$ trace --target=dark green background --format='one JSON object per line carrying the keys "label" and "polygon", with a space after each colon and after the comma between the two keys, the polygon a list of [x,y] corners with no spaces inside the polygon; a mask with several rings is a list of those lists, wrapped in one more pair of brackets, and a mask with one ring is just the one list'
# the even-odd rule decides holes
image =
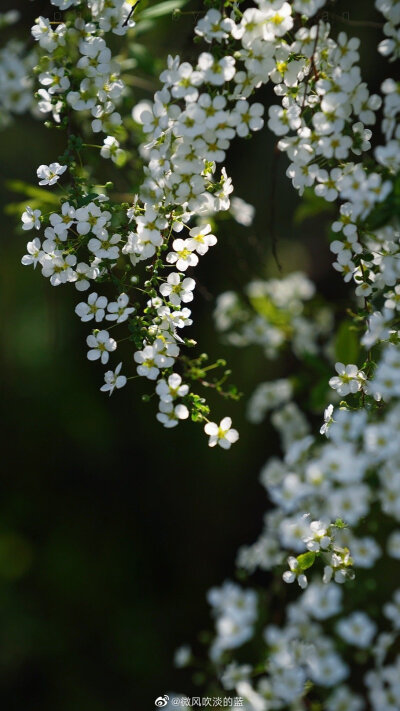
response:
{"label": "dark green background", "polygon": [[[278,447],[275,433],[266,425],[251,427],[244,420],[245,397],[239,404],[211,398],[216,418],[230,413],[241,432],[240,442],[228,452],[210,450],[200,427],[186,423],[168,432],[155,422],[155,402],[140,402],[148,384],[137,381],[110,399],[99,392],[104,368],[87,362],[85,340],[88,330],[73,313],[80,297],[73,287],[53,288],[38,272],[20,265],[26,242],[34,233],[22,233],[11,217],[1,216],[1,400],[2,468],[0,503],[0,706],[10,711],[122,711],[152,709],[155,697],[171,690],[192,694],[191,674],[174,670],[171,658],[176,647],[186,641],[195,643],[200,630],[211,626],[205,596],[207,589],[233,575],[235,552],[240,544],[253,542],[260,530],[266,501],[257,479],[260,466]],[[268,363],[256,348],[238,351],[220,345],[212,323],[213,298],[224,289],[238,289],[253,277],[279,276],[271,252],[272,221],[284,270],[305,269],[317,282],[328,299],[337,300],[342,290],[341,279],[331,270],[325,220],[316,218],[295,229],[292,220],[297,199],[285,175],[286,158],[273,159],[274,139],[264,129],[251,140],[235,143],[229,156],[228,173],[233,177],[237,195],[257,206],[257,220],[249,231],[228,220],[221,230],[218,246],[202,260],[197,273],[201,287],[193,309],[195,322],[189,333],[214,358],[225,355],[234,369],[233,381],[248,395],[258,381],[286,373],[285,362]],[[37,165],[53,161],[62,149],[62,137],[46,130],[40,122],[24,116],[0,136],[1,203],[21,198],[5,189],[5,180],[20,179],[35,183]],[[176,24],[166,17],[145,40],[150,54],[158,57],[182,47],[186,57],[197,51],[191,42],[190,17]],[[381,66],[375,55],[376,29],[362,29],[365,74],[378,86]],[[19,32],[26,34],[35,15],[48,13],[47,2],[2,2],[2,8],[21,7],[25,17]],[[351,18],[374,18],[373,3],[351,3]],[[261,96],[267,103],[275,100],[269,89]],[[340,3],[334,12],[346,12],[346,3]],[[337,23],[335,30],[349,29]]]}

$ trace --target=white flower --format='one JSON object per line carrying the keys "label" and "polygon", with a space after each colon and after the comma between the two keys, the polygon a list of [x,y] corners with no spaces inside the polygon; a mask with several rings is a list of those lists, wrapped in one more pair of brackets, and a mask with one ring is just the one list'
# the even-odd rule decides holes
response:
{"label": "white flower", "polygon": [[320,434],[324,434],[328,437],[329,436],[328,432],[330,426],[333,421],[332,415],[333,413],[333,409],[334,409],[332,404],[331,404],[325,409],[324,414],[324,423],[321,427],[320,430]]}
{"label": "white flower", "polygon": [[78,291],[83,291],[87,290],[90,286],[89,279],[95,279],[99,274],[99,269],[95,267],[89,265],[81,261],[76,267],[75,274],[76,277],[75,286]]}
{"label": "white flower", "polygon": [[255,213],[255,208],[250,204],[238,197],[233,197],[231,200],[230,211],[235,220],[240,224],[248,228],[253,222],[254,217]]}
{"label": "white flower", "polygon": [[211,232],[211,226],[208,224],[202,225],[192,228],[189,232],[190,237],[186,241],[188,249],[192,251],[196,251],[198,254],[203,255],[207,252],[209,247],[213,246],[217,243],[217,239]]}
{"label": "white flower", "polygon": [[240,137],[244,137],[248,135],[250,131],[254,131],[262,129],[264,122],[262,116],[264,112],[264,108],[262,104],[258,103],[253,103],[251,106],[245,99],[237,102],[234,110],[234,114],[236,125],[236,132]]}
{"label": "white flower", "polygon": [[133,307],[129,307],[129,298],[127,294],[121,293],[118,297],[117,301],[108,303],[107,308],[108,312],[106,316],[106,320],[111,321],[116,321],[117,323],[121,323],[127,320],[130,314],[134,313],[135,309]]}
{"label": "white flower", "polygon": [[387,544],[387,551],[390,556],[396,559],[400,559],[400,530],[396,530],[391,533],[388,539]]}
{"label": "white flower", "polygon": [[156,392],[159,396],[162,402],[169,403],[176,398],[185,396],[189,391],[189,386],[186,384],[182,384],[182,379],[180,375],[176,373],[172,373],[168,378],[168,381],[163,380],[159,380],[156,387]]}
{"label": "white flower", "polygon": [[333,266],[335,270],[341,272],[344,277],[344,281],[346,282],[350,281],[354,273],[356,267],[350,256],[348,251],[344,249],[338,256],[337,262],[334,262],[332,266]]}
{"label": "white flower", "polygon": [[174,654],[174,665],[178,668],[182,668],[188,665],[191,659],[192,655],[191,648],[187,645],[183,645],[176,650]]}
{"label": "white flower", "polygon": [[41,259],[42,269],[42,276],[50,278],[51,285],[58,286],[67,282],[72,282],[76,280],[76,275],[72,267],[74,267],[76,263],[76,256],[71,254],[64,257],[60,252],[53,252],[49,254],[45,254]]}
{"label": "white flower", "polygon": [[305,574],[300,572],[298,560],[295,557],[291,556],[288,558],[289,570],[284,572],[282,577],[285,583],[292,583],[296,580],[301,588],[304,589],[307,587],[308,583],[307,578]]}
{"label": "white flower", "polygon": [[326,550],[330,546],[331,542],[331,536],[327,533],[328,525],[320,521],[312,521],[310,524],[310,531],[311,535],[307,536],[303,539],[307,546],[310,551],[317,552],[321,549]]}
{"label": "white flower", "polygon": [[296,104],[292,104],[289,108],[285,109],[280,106],[271,106],[269,109],[269,115],[268,126],[276,135],[280,136],[288,133],[291,129],[295,130],[299,128],[301,124],[300,114],[301,110]]}
{"label": "white flower", "polygon": [[111,370],[106,372],[104,377],[105,379],[105,384],[99,389],[103,392],[109,392],[110,397],[115,388],[119,389],[125,386],[127,379],[125,375],[119,375],[122,367],[122,363],[121,361],[114,371]]}
{"label": "white flower", "polygon": [[105,227],[111,218],[111,214],[105,210],[103,213],[99,206],[92,202],[91,201],[88,205],[77,209],[75,215],[77,221],[76,230],[81,235],[87,235],[90,231],[95,233]]}
{"label": "white flower", "polygon": [[179,422],[179,420],[183,420],[189,418],[189,413],[188,409],[185,405],[181,404],[174,406],[172,402],[168,402],[160,401],[159,406],[159,412],[156,416],[157,420],[163,424],[167,428],[171,428],[176,426]]}
{"label": "white flower", "polygon": [[294,0],[293,5],[294,10],[299,13],[307,17],[311,17],[325,4],[325,0]]}
{"label": "white flower", "polygon": [[198,91],[196,87],[202,83],[202,75],[200,71],[195,71],[189,62],[183,62],[179,67],[175,73],[174,79],[171,90],[172,96],[178,99],[184,99],[189,102],[195,102],[198,96]]}
{"label": "white flower", "polygon": [[125,155],[125,151],[120,148],[120,145],[116,138],[111,136],[107,136],[104,140],[104,143],[100,151],[100,155],[104,158],[107,159],[111,158],[113,162],[118,164],[122,159]]}
{"label": "white flower", "polygon": [[386,300],[384,305],[387,309],[391,309],[400,310],[400,283],[394,287],[394,290],[385,293]]}
{"label": "white flower", "polygon": [[317,179],[319,184],[315,187],[315,194],[320,197],[323,197],[327,202],[332,202],[337,199],[339,188],[338,184],[340,178],[342,175],[342,170],[339,168],[333,168],[329,174],[326,170],[320,170],[317,174]]}
{"label": "white flower", "polygon": [[37,171],[37,175],[39,179],[39,185],[47,185],[51,186],[55,184],[59,179],[62,174],[67,170],[67,166],[63,166],[56,162],[47,165],[40,165]]}
{"label": "white flower", "polygon": [[22,230],[30,230],[33,228],[40,229],[40,222],[41,210],[33,210],[29,205],[23,213],[21,218],[22,222]]}
{"label": "white flower", "polygon": [[338,614],[341,610],[342,591],[339,586],[332,583],[312,583],[305,592],[301,600],[301,605],[307,612],[310,616],[318,620],[324,620]]}
{"label": "white flower", "polygon": [[189,267],[195,267],[198,263],[198,256],[194,253],[193,248],[189,247],[189,240],[183,240],[179,238],[174,241],[172,246],[174,251],[167,254],[166,261],[171,264],[175,264],[179,271],[185,271]]}
{"label": "white flower", "polygon": [[357,366],[353,364],[345,365],[339,362],[334,365],[339,376],[334,376],[329,381],[330,387],[336,390],[340,395],[345,396],[351,393],[355,393],[362,389],[366,383],[365,374],[361,371],[358,370]]}
{"label": "white flower", "polygon": [[330,248],[332,252],[338,255],[338,259],[351,259],[353,254],[360,254],[362,251],[362,245],[358,242],[356,233],[352,233],[343,241],[335,240],[331,243]]}
{"label": "white flower", "polygon": [[42,85],[45,86],[50,95],[52,94],[65,92],[70,86],[70,82],[68,78],[65,74],[64,68],[54,68],[50,71],[44,72],[39,75],[39,80]]}
{"label": "white flower", "polygon": [[121,238],[120,234],[115,234],[110,237],[106,229],[96,228],[96,237],[90,239],[88,243],[88,249],[93,252],[98,259],[102,259],[117,260],[119,256],[120,250],[116,245],[120,242]]}
{"label": "white flower", "polygon": [[107,364],[109,357],[109,353],[115,350],[117,347],[116,341],[109,336],[109,332],[105,330],[101,330],[92,334],[87,337],[86,342],[90,349],[87,354],[87,358],[92,361],[100,359],[103,365]]}
{"label": "white flower", "polygon": [[234,26],[234,22],[230,19],[222,16],[218,9],[211,9],[206,12],[204,17],[200,19],[195,28],[195,33],[204,38],[207,42],[211,42],[213,40],[220,41],[227,38]]}
{"label": "white flower", "polygon": [[237,430],[231,428],[232,421],[230,417],[226,417],[221,420],[219,425],[210,421],[204,426],[204,430],[207,435],[209,435],[209,446],[213,447],[217,444],[224,449],[229,449],[232,443],[235,443],[239,437]]}
{"label": "white flower", "polygon": [[364,612],[354,612],[346,618],[342,618],[338,623],[336,627],[338,634],[348,643],[360,648],[368,648],[370,645],[377,629],[376,625]]}
{"label": "white flower", "polygon": [[104,319],[105,311],[107,304],[107,298],[104,296],[99,296],[94,292],[88,296],[88,302],[81,302],[75,307],[75,312],[80,318],[82,322],[87,322],[95,318],[96,322],[100,322]]}
{"label": "white flower", "polygon": [[218,60],[214,58],[212,54],[205,52],[200,54],[198,61],[198,67],[202,74],[203,79],[206,83],[210,83],[214,85],[219,86],[232,79],[235,73],[235,59],[231,56],[225,56]]}
{"label": "white flower", "polygon": [[27,248],[28,254],[22,257],[21,262],[24,266],[29,265],[33,265],[34,268],[36,268],[36,265],[43,255],[44,254],[41,248],[41,243],[39,239],[40,238],[36,238],[32,241],[27,243]]}
{"label": "white flower", "polygon": [[349,150],[352,145],[352,140],[349,136],[345,136],[335,133],[329,136],[323,136],[319,139],[318,146],[318,152],[322,154],[326,158],[330,159],[334,157],[338,159],[344,159],[348,156]]}
{"label": "white flower", "polygon": [[176,272],[171,272],[168,276],[167,282],[164,282],[159,289],[162,296],[166,298],[175,306],[179,306],[181,302],[188,303],[193,300],[193,290],[195,287],[195,280],[189,277],[185,278],[181,281],[179,274]]}
{"label": "white flower", "polygon": [[50,222],[54,230],[57,235],[62,235],[69,228],[73,225],[75,217],[75,209],[67,202],[63,202],[61,210],[61,215],[56,213],[51,213],[50,218]]}
{"label": "white flower", "polygon": [[152,345],[146,345],[142,351],[135,352],[134,359],[138,364],[137,371],[139,375],[144,376],[151,380],[155,380],[158,376],[160,368],[167,368],[173,366],[175,357],[179,354],[179,350],[174,343],[165,343],[162,339],[157,339]]}

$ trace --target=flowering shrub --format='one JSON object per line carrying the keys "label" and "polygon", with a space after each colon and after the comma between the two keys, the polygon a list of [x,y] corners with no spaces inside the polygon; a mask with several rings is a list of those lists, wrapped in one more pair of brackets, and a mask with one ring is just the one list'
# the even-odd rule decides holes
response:
{"label": "flowering shrub", "polygon": [[[229,372],[207,381],[209,371],[226,365],[221,360],[206,366],[208,356],[188,357],[186,349],[196,344],[179,334],[192,323],[190,308],[196,285],[192,270],[217,242],[217,214],[228,209],[243,227],[252,221],[252,208],[229,197],[234,189],[223,164],[232,139],[263,129],[263,105],[249,100],[264,83],[273,85],[277,103],[269,107],[267,128],[278,137],[277,148],[288,156],[287,177],[301,196],[313,195],[338,209],[332,228],[333,267],[354,290],[346,318],[335,339],[333,313],[315,297],[314,285],[298,271],[281,280],[252,281],[242,296],[230,291],[219,296],[215,311],[216,329],[234,346],[260,345],[269,360],[291,348],[299,362],[299,373],[313,368],[320,378],[308,401],[299,374],[259,385],[248,402],[248,418],[260,423],[268,411],[282,441],[283,459],[269,459],[260,475],[274,508],[266,513],[260,539],[238,551],[238,571],[243,578],[258,568],[275,574],[268,604],[273,611],[281,601],[276,622],[267,616],[264,596],[229,582],[208,592],[217,627],[209,652],[221,694],[235,688],[248,710],[287,709],[396,711],[399,707],[400,659],[398,645],[400,591],[394,579],[390,600],[372,601],[370,593],[378,586],[370,571],[400,557],[400,457],[398,438],[400,427],[400,366],[398,318],[400,299],[400,176],[399,84],[389,77],[383,81],[380,95],[370,93],[359,68],[359,40],[341,31],[335,38],[321,12],[325,0],[259,0],[242,12],[238,2],[211,3],[194,28],[202,50],[193,64],[170,55],[153,101],[129,106],[130,94],[105,38],[124,35],[135,22],[129,3],[70,0],[51,0],[66,13],[65,20],[54,28],[47,18],[39,17],[31,32],[37,43],[38,110],[66,135],[65,153],[37,170],[39,185],[56,192],[39,191],[37,202],[25,206],[21,229],[44,231],[29,243],[22,264],[39,266],[54,287],[70,282],[85,297],[75,308],[78,318],[94,327],[87,337],[87,358],[107,366],[124,338],[132,345],[131,361],[106,370],[102,391],[111,394],[136,376],[153,381],[159,401],[158,421],[169,428],[188,418],[202,422],[210,445],[228,449],[239,438],[228,415],[218,424],[209,421],[209,406],[192,388],[195,381],[233,400],[238,397],[235,387],[224,387]],[[125,147],[130,131],[141,132],[142,180],[130,202],[119,202],[111,183],[97,186],[89,148],[122,169],[134,149]],[[385,17],[378,51],[392,63],[399,57],[400,2],[376,0],[376,9]],[[7,79],[2,100],[10,114],[30,107],[30,85],[23,101],[9,102]],[[282,615],[282,589],[296,580],[301,590]],[[255,636],[258,656],[235,656],[235,651]],[[314,432],[307,416],[318,409],[326,415]],[[102,135],[102,144],[87,143],[93,133]],[[176,658],[188,664],[192,656],[181,651]],[[74,114],[82,131],[74,130]],[[135,376],[126,375],[134,362]]]}
{"label": "flowering shrub", "polygon": [[[378,561],[400,559],[400,493],[398,433],[400,428],[398,324],[397,309],[399,238],[397,219],[399,214],[399,85],[391,78],[382,82],[382,96],[370,95],[357,66],[359,41],[342,32],[333,40],[329,25],[315,14],[323,3],[283,3],[278,0],[246,9],[230,33],[242,43],[234,58],[244,59],[246,70],[237,81],[246,96],[269,78],[282,104],[270,106],[268,126],[278,137],[278,148],[289,156],[287,175],[300,195],[311,189],[328,203],[338,202],[339,213],[332,225],[334,266],[346,282],[355,284],[349,319],[341,324],[335,348],[342,351],[336,363],[331,314],[313,302],[314,287],[302,274],[292,274],[287,279],[250,282],[244,298],[232,291],[219,296],[215,312],[216,327],[233,346],[261,345],[268,359],[277,357],[283,348],[291,347],[306,368],[318,358],[318,370],[324,374],[314,392],[320,404],[325,400],[325,416],[319,434],[312,434],[309,423],[294,398],[305,400],[301,385],[305,378],[289,378],[259,385],[248,403],[248,419],[259,423],[269,410],[281,437],[284,459],[269,459],[260,475],[274,508],[265,514],[263,531],[257,542],[238,551],[239,577],[245,577],[257,568],[277,573],[278,579],[271,587],[269,607],[282,622],[260,626],[268,615],[262,591],[257,604],[256,592],[230,582],[210,592],[209,601],[216,615],[216,634],[209,650],[222,689],[241,695],[248,709],[260,711],[267,709],[398,709],[400,658],[397,652],[399,591],[394,577],[390,599],[377,604],[369,599],[377,584],[370,576]],[[385,16],[384,32],[390,39],[380,42],[378,50],[393,61],[398,53],[399,3],[377,1],[376,6]],[[287,606],[286,620],[282,620],[282,587],[279,576],[288,584],[297,581],[303,593]],[[372,130],[381,107],[381,131],[385,142],[371,150]],[[258,640],[258,655],[232,652],[254,637]],[[353,344],[359,362],[341,362]]]}

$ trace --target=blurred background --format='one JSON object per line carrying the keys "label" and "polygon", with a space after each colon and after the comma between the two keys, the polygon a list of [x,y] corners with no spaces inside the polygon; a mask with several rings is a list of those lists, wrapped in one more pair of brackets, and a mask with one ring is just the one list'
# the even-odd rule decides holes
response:
{"label": "blurred background", "polygon": [[[344,286],[332,269],[327,236],[329,217],[321,216],[294,226],[293,216],[298,200],[285,174],[285,157],[274,157],[274,141],[267,129],[233,145],[226,165],[237,195],[254,205],[257,211],[253,227],[246,229],[228,220],[221,225],[218,245],[202,261],[197,273],[201,287],[194,305],[194,324],[188,333],[211,358],[226,357],[233,371],[232,379],[246,396],[238,403],[227,403],[207,393],[216,417],[231,414],[240,432],[240,442],[228,452],[209,450],[201,427],[185,423],[168,432],[155,421],[155,403],[141,403],[148,386],[138,381],[109,398],[98,390],[103,381],[103,368],[86,360],[86,328],[73,313],[80,298],[74,287],[54,288],[38,272],[20,265],[28,234],[21,231],[15,218],[2,212],[7,203],[22,199],[5,186],[12,178],[35,183],[37,165],[53,161],[63,150],[63,135],[46,130],[41,122],[25,115],[2,133],[0,146],[1,254],[1,402],[2,468],[0,506],[0,706],[8,711],[124,711],[154,707],[154,698],[172,690],[189,695],[195,692],[191,673],[173,669],[173,652],[182,642],[196,643],[200,631],[212,627],[205,598],[207,589],[233,576],[236,549],[258,537],[267,503],[258,481],[259,469],[270,455],[280,450],[274,431],[267,425],[249,426],[244,415],[246,400],[258,382],[287,374],[289,362],[269,363],[256,347],[238,351],[220,344],[212,322],[213,298],[226,289],[239,290],[254,277],[280,276],[271,248],[274,235],[283,272],[306,270],[328,300],[340,301]],[[372,2],[334,3],[334,31],[353,31],[360,36],[364,76],[376,90],[382,77],[382,66],[375,51],[379,30],[373,27],[348,27],[339,17],[377,21]],[[161,63],[169,51],[181,51],[188,60],[199,50],[192,42],[193,15],[176,22],[167,14],[141,39],[149,57]],[[2,33],[2,40],[15,33],[25,38],[36,15],[49,15],[49,2],[2,1],[2,11],[18,7],[22,12],[22,23]],[[257,100],[275,104],[271,89],[266,89]],[[138,89],[136,99],[151,98],[150,92]],[[191,2],[186,9],[201,10],[203,3]]]}

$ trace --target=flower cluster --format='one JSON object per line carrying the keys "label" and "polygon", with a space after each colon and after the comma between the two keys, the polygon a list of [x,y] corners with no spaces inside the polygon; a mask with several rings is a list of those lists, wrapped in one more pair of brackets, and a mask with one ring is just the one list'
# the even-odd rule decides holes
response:
{"label": "flower cluster", "polygon": [[[375,585],[370,575],[379,559],[389,569],[400,557],[400,493],[398,433],[400,429],[399,384],[399,233],[397,224],[400,156],[399,85],[392,78],[382,82],[382,97],[370,94],[357,66],[359,41],[340,32],[335,40],[323,20],[297,25],[294,11],[311,17],[324,3],[284,3],[277,0],[246,9],[240,21],[243,51],[249,48],[248,68],[263,65],[264,75],[257,84],[265,83],[268,75],[282,103],[269,109],[269,127],[279,138],[278,146],[291,160],[286,173],[299,193],[312,190],[327,203],[338,202],[339,213],[332,226],[334,267],[356,291],[349,310],[352,324],[342,323],[348,339],[355,343],[358,360],[346,361],[334,351],[341,346],[330,338],[331,322],[326,331],[317,330],[299,346],[295,337],[298,317],[319,322],[312,305],[313,287],[291,308],[290,279],[251,283],[244,300],[232,291],[220,295],[215,314],[217,327],[232,345],[259,344],[271,359],[290,345],[307,367],[314,364],[320,377],[318,388],[326,407],[320,436],[314,434],[297,401],[315,413],[315,402],[298,387],[297,379],[284,378],[259,385],[249,403],[248,418],[257,423],[272,409],[271,421],[281,435],[283,458],[269,459],[259,477],[275,507],[264,515],[264,531],[254,544],[240,548],[237,562],[241,576],[258,568],[276,573],[288,583],[296,581],[305,592],[287,607],[284,621],[279,585],[267,596],[279,622],[265,625],[256,663],[248,646],[240,654],[240,664],[222,643],[217,670],[222,689],[242,690],[248,710],[325,708],[329,711],[372,709],[376,711],[397,710],[398,672],[399,593],[395,579],[386,581],[390,598],[370,605],[367,592]],[[399,2],[377,0],[376,7],[385,15],[384,33],[390,38],[379,45],[379,51],[395,59],[398,45]],[[372,130],[381,107],[383,144],[372,147]],[[220,641],[219,631],[209,653],[213,660]],[[312,568],[323,560],[322,580]],[[272,616],[264,609],[259,621]],[[254,88],[250,78],[247,97]],[[280,304],[280,290],[287,293]],[[360,665],[355,678],[353,665]]]}
{"label": "flower cluster", "polygon": [[[235,101],[228,106],[229,95],[228,84],[234,73],[234,60],[214,65],[212,55],[203,52],[195,69],[175,56],[161,75],[163,87],[154,97],[154,103],[142,102],[133,110],[133,118],[146,137],[146,143],[140,149],[145,161],[143,184],[132,205],[115,202],[108,194],[99,192],[82,169],[82,153],[90,145],[71,133],[70,126],[75,111],[86,126],[90,115],[92,133],[107,133],[100,154],[120,165],[124,158],[117,138],[125,132],[121,116],[116,109],[124,91],[124,85],[104,37],[110,31],[118,35],[126,31],[127,4],[116,1],[104,6],[93,1],[77,20],[72,12],[56,27],[44,17],[39,17],[31,32],[43,51],[36,69],[41,87],[38,92],[40,112],[51,113],[54,122],[67,130],[68,142],[65,154],[56,161],[38,168],[39,185],[50,188],[66,181],[67,199],[60,197],[60,210],[45,214],[28,206],[22,217],[23,229],[44,229],[44,241],[37,236],[29,243],[22,264],[39,266],[53,286],[72,282],[80,293],[96,284],[86,300],[77,304],[76,311],[83,322],[93,321],[96,325],[87,339],[89,360],[98,360],[105,366],[121,340],[129,339],[134,345],[133,359],[137,375],[155,381],[156,392],[160,397],[157,418],[165,427],[172,427],[188,417],[204,422],[210,446],[218,444],[227,450],[239,437],[229,418],[224,418],[219,426],[208,420],[209,409],[204,399],[190,390],[190,381],[196,379],[220,392],[226,376],[209,382],[204,375],[216,366],[195,362],[182,354],[182,349],[195,343],[180,336],[181,329],[192,325],[191,312],[187,305],[192,301],[196,282],[188,273],[217,241],[206,216],[230,207],[229,197],[232,187],[224,169],[217,175],[217,164],[222,161],[231,138],[262,128],[262,106]],[[103,391],[111,393],[125,384],[128,378],[120,373],[121,362],[116,370],[106,371]],[[96,285],[110,281],[118,289],[111,301]],[[124,323],[129,335],[122,339],[114,338],[111,329]],[[231,390],[226,396],[237,397]]]}
{"label": "flower cluster", "polygon": [[[336,583],[342,583],[354,577],[354,573],[351,568],[353,562],[348,549],[336,545],[334,531],[335,525],[321,521],[311,521],[307,532],[302,535],[302,540],[309,551],[296,557],[292,556],[288,557],[289,570],[283,573],[283,579],[287,584],[296,581],[303,590],[308,586],[308,580],[305,571],[312,567],[317,556],[323,555],[326,564],[324,568],[323,583],[329,583],[333,578]],[[338,526],[343,527],[343,522],[338,520]],[[308,514],[304,517],[308,520]]]}
{"label": "flower cluster", "polygon": [[[15,39],[11,39],[0,48],[0,129],[4,128],[11,122],[12,116],[22,114],[29,110],[33,109],[34,104],[33,91],[33,81],[31,77],[32,67],[36,61],[32,52],[27,52],[23,43]],[[12,10],[0,14],[0,32],[18,21],[20,16],[18,11]]]}
{"label": "flower cluster", "polygon": [[245,300],[234,292],[225,292],[217,298],[214,314],[216,328],[223,335],[226,342],[242,348],[251,344],[261,345],[268,359],[276,358],[289,343],[296,354],[301,357],[304,352],[317,353],[319,349],[318,343],[321,337],[331,330],[332,319],[328,309],[324,307],[309,309],[307,305],[315,294],[315,287],[303,273],[294,272],[280,279],[259,280],[250,282],[245,289]]}
{"label": "flower cluster", "polygon": [[[124,35],[130,27],[134,26],[133,19],[124,24],[129,12],[129,4],[121,0],[113,0],[109,3],[88,2],[85,16],[74,18],[72,13],[67,20],[54,27],[54,23],[42,16],[38,17],[32,29],[32,36],[42,50],[36,70],[40,87],[37,94],[39,111],[44,114],[50,114],[56,123],[70,123],[72,112],[79,112],[82,117],[90,116],[92,133],[107,133],[100,155],[116,162],[123,160],[124,153],[120,147],[116,136],[123,135],[121,114],[116,110],[125,88],[120,76],[120,69],[104,39],[104,35],[111,32],[118,35]],[[52,2],[65,11],[72,5],[78,5],[82,3],[68,3]]]}
{"label": "flower cluster", "polygon": [[[169,429],[188,418],[202,422],[211,447],[229,448],[239,437],[229,417],[210,423],[207,403],[190,389],[194,380],[220,391],[225,377],[209,382],[208,372],[224,363],[207,364],[207,355],[189,359],[185,351],[194,343],[180,334],[190,325],[196,284],[192,270],[217,242],[215,215],[228,209],[244,227],[252,221],[252,208],[231,197],[233,187],[223,164],[232,140],[263,128],[263,105],[250,101],[257,89],[270,82],[277,98],[268,113],[268,127],[277,137],[277,148],[289,158],[287,175],[300,195],[312,194],[339,210],[331,226],[334,269],[355,292],[343,326],[357,349],[348,359],[331,337],[333,319],[329,309],[314,301],[315,286],[299,272],[282,279],[250,282],[244,299],[229,291],[219,297],[215,313],[217,327],[232,345],[259,344],[269,359],[290,346],[303,367],[318,371],[318,387],[307,394],[293,377],[258,386],[248,405],[249,420],[260,422],[268,410],[281,437],[283,456],[267,461],[260,478],[274,507],[265,514],[263,532],[256,542],[239,550],[238,563],[241,575],[260,569],[277,573],[277,581],[298,582],[304,593],[263,625],[260,663],[237,664],[232,654],[259,631],[257,593],[230,583],[208,593],[216,620],[216,635],[209,651],[223,689],[235,689],[250,710],[319,708],[362,711],[365,696],[372,711],[396,710],[400,659],[395,649],[400,627],[399,591],[391,584],[390,598],[373,607],[363,593],[371,588],[371,571],[379,558],[391,564],[400,559],[399,351],[400,257],[399,211],[400,95],[398,82],[389,77],[381,85],[381,95],[371,94],[359,70],[359,39],[340,32],[333,38],[330,25],[317,15],[325,0],[258,0],[242,13],[237,2],[209,8],[194,29],[203,49],[191,63],[170,55],[154,100],[137,103],[130,118],[142,135],[143,180],[135,197],[122,204],[109,195],[110,183],[101,193],[80,163],[82,152],[91,146],[70,131],[75,113],[90,132],[105,134],[99,155],[121,165],[127,157],[119,142],[125,138],[127,121],[119,111],[125,87],[104,36],[125,34],[130,5],[119,1],[53,0],[53,4],[69,13],[57,27],[40,17],[32,30],[41,51],[37,70],[39,109],[67,132],[66,153],[38,169],[39,185],[56,191],[62,181],[67,196],[58,196],[59,208],[46,213],[29,205],[22,216],[22,230],[44,230],[30,242],[23,264],[39,265],[53,286],[71,282],[79,292],[91,291],[76,307],[77,316],[94,327],[87,338],[88,358],[106,365],[123,340],[129,341],[136,375],[152,382],[159,400],[158,420]],[[379,52],[393,61],[399,54],[399,3],[394,0],[375,0],[385,20]],[[117,368],[106,371],[102,391],[111,393],[127,383],[119,356]],[[320,433],[315,435],[299,404],[312,415],[326,407]],[[381,120],[379,146],[371,131],[379,116]],[[352,684],[353,664],[358,663],[360,684]],[[119,339],[112,329],[123,326],[128,335]],[[322,579],[313,572],[322,560]],[[84,12],[77,20],[74,7]]]}

